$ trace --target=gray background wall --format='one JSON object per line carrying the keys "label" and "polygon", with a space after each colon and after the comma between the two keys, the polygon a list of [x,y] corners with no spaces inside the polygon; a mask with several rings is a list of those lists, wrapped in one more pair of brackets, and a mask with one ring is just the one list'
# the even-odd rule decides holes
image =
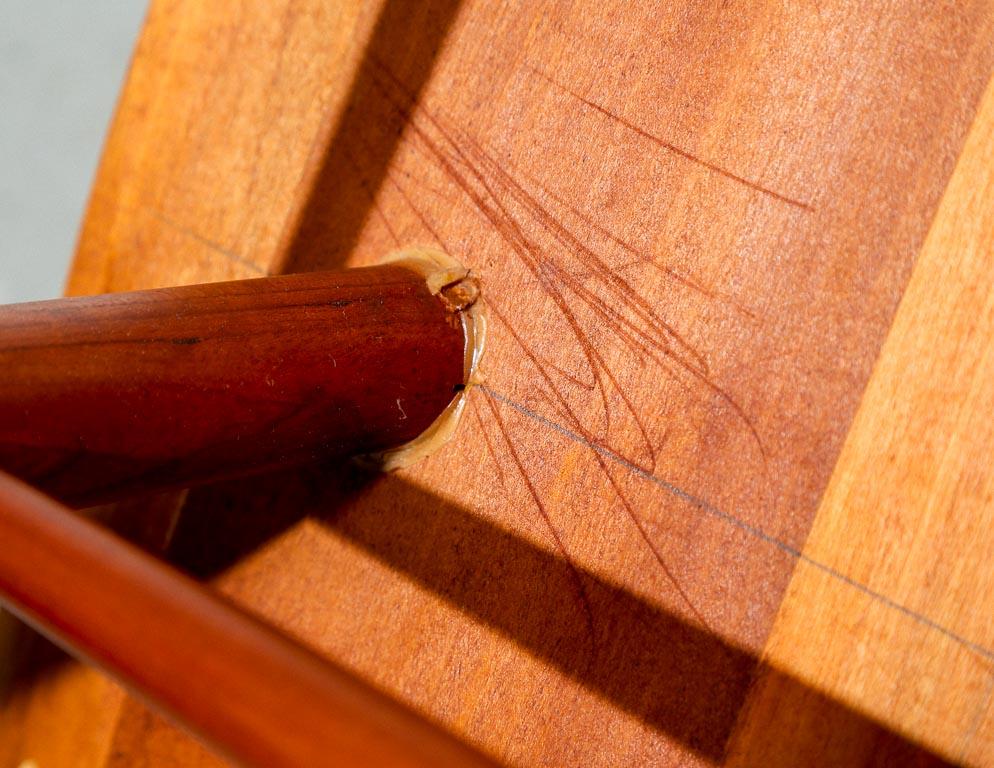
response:
{"label": "gray background wall", "polygon": [[55,297],[60,294],[104,137],[145,10],[146,0],[0,0],[0,303]]}

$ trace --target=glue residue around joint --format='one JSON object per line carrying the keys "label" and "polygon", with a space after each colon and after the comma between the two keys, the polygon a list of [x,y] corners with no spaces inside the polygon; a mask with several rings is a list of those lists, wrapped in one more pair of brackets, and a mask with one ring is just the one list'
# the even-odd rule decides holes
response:
{"label": "glue residue around joint", "polygon": [[458,317],[462,324],[465,341],[463,389],[457,392],[447,407],[423,433],[405,445],[366,457],[375,462],[385,471],[392,471],[409,465],[437,451],[451,439],[455,432],[465,407],[468,390],[472,386],[483,382],[480,366],[486,340],[486,319],[478,281],[467,268],[450,256],[436,249],[416,247],[395,252],[387,256],[383,262],[403,265],[424,275],[428,288],[433,295],[437,296],[447,310]]}

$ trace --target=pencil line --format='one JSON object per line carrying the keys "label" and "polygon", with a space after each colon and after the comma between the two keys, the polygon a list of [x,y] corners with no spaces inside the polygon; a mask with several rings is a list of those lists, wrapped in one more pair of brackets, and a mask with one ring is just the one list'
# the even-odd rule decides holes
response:
{"label": "pencil line", "polygon": [[254,262],[242,256],[193,230],[174,221],[157,210],[147,209],[148,214],[173,230],[190,238],[234,263],[248,268],[260,275],[268,275],[267,271]]}
{"label": "pencil line", "polygon": [[574,431],[487,387],[480,385],[481,390],[494,399],[528,418],[549,428],[561,435],[596,452],[607,459],[626,468],[634,474],[650,482],[692,506],[743,531],[747,534],[772,546],[796,560],[814,568],[858,591],[888,608],[892,609],[937,632],[988,660],[994,661],[994,650],[975,642],[920,613],[898,602],[828,565],[805,554],[798,548],[680,488],[603,445],[590,441]]}
{"label": "pencil line", "polygon": [[595,102],[588,99],[562,84],[540,70],[529,66],[529,69],[552,85],[568,94],[590,108],[615,121],[626,128],[663,149],[755,191],[787,204],[809,212],[815,210],[810,203],[790,197],[742,176],[694,154],[652,133]]}

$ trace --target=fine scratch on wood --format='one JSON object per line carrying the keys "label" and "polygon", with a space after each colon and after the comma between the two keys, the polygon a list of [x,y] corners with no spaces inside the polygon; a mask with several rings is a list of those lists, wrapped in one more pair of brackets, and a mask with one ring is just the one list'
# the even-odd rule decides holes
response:
{"label": "fine scratch on wood", "polygon": [[[489,387],[583,440],[577,443],[495,401],[519,457],[583,577],[601,647],[593,669],[585,671],[589,630],[568,571],[478,390],[462,436],[431,461],[358,492],[349,505],[374,546],[359,549],[325,527],[342,520],[338,510],[275,535],[272,518],[298,521],[298,496],[279,479],[206,496],[200,510],[235,538],[250,527],[239,498],[264,521],[246,552],[231,550],[229,570],[211,573],[214,586],[511,766],[725,765],[722,744],[738,719],[760,722],[741,702],[795,577],[813,578],[900,631],[855,672],[881,689],[833,719],[813,705],[839,661],[818,654],[849,626],[799,623],[794,648],[808,644],[825,675],[800,675],[798,704],[786,694],[766,736],[824,718],[831,747],[849,743],[852,759],[824,763],[880,766],[880,742],[891,728],[921,765],[944,728],[943,756],[955,758],[972,723],[980,725],[966,759],[987,764],[990,718],[974,721],[987,666],[955,643],[717,515],[722,511],[802,552],[820,498],[972,116],[992,63],[989,0],[964,0],[933,7],[902,0],[877,13],[853,3],[703,3],[488,3],[475,0],[370,3],[306,0],[225,9],[187,0],[155,0],[98,174],[70,288],[88,294],[153,281],[222,279],[238,266],[135,210],[132,201],[163,202],[166,215],[267,269],[298,271],[372,262],[394,244],[437,244],[472,263],[508,324],[493,316]],[[40,676],[24,706],[4,713],[0,764],[33,757],[41,765],[219,764],[123,694],[58,670]],[[925,587],[896,588],[808,553],[989,648],[981,611],[985,569],[962,591],[929,568]],[[617,497],[620,490],[698,609],[721,634],[705,631],[663,573]],[[760,477],[759,455],[736,413],[683,365],[702,371],[744,407],[769,449],[769,482]],[[692,349],[627,301],[602,266],[623,278]],[[382,96],[367,50],[391,68],[413,98]],[[888,541],[871,535],[841,541],[852,553],[872,556]],[[555,296],[565,300],[593,352],[586,357]],[[880,728],[862,717],[894,694],[911,706],[879,710]],[[529,71],[530,63],[603,109],[582,102]],[[923,724],[922,713],[970,697],[967,705]],[[207,549],[218,544],[208,535],[185,537],[182,521],[176,540]],[[783,758],[742,765],[819,764],[786,751]],[[748,186],[734,175],[810,206],[805,209]],[[742,649],[747,663],[722,663],[721,647]],[[893,677],[884,665],[899,656],[911,674]],[[956,662],[943,669],[930,658],[938,648]],[[715,507],[705,511],[677,491]]]}
{"label": "fine scratch on wood", "polygon": [[[652,455],[655,451],[636,408],[597,348],[589,343],[588,334],[573,305],[587,307],[616,338],[640,358],[656,362],[679,384],[681,376],[671,362],[728,405],[747,429],[757,447],[764,473],[768,473],[766,450],[753,422],[739,403],[712,379],[705,357],[684,339],[625,278],[552,215],[473,139],[450,125],[424,106],[415,104],[390,69],[374,59],[379,75],[373,82],[404,117],[416,140],[486,217],[525,267],[534,275],[543,291],[553,300],[585,358],[603,404],[604,430],[610,432],[610,411],[606,387],[610,383],[637,424],[645,447]],[[567,265],[574,260],[596,277],[599,294],[572,276]],[[564,251],[565,264],[551,257],[554,251],[539,245],[538,236],[548,237]]]}
{"label": "fine scratch on wood", "polygon": [[390,235],[395,247],[400,248],[402,243],[389,218],[383,210],[377,198],[375,191],[371,188],[369,183],[359,164],[351,154],[346,153],[344,159],[352,168],[358,179],[361,188],[368,199],[371,205]]}
{"label": "fine scratch on wood", "polygon": [[[374,62],[381,71],[374,83],[404,118],[421,150],[461,189],[537,281],[538,286],[554,303],[586,361],[592,382],[583,382],[558,366],[550,368],[581,389],[595,390],[602,403],[604,441],[611,442],[611,408],[608,396],[609,388],[631,416],[652,467],[656,461],[656,445],[637,406],[598,346],[591,342],[589,323],[576,310],[584,307],[641,362],[654,361],[689,394],[692,388],[681,377],[679,369],[723,399],[744,423],[756,444],[766,473],[765,451],[753,424],[741,407],[712,380],[706,359],[658,314],[656,307],[602,257],[547,210],[487,152],[469,136],[423,105],[415,104],[396,77],[382,64]],[[491,298],[489,311],[508,331],[537,372],[551,396],[552,410],[590,441],[598,440],[575,411],[567,393],[510,320],[513,314]],[[594,458],[635,530],[679,598],[700,625],[712,628],[678,579],[601,456]],[[387,178],[433,237],[445,247],[445,240],[392,173]],[[569,264],[578,261],[592,285],[574,274]],[[540,238],[549,238],[552,247],[547,247]]]}
{"label": "fine scratch on wood", "polygon": [[636,475],[656,485],[681,500],[702,511],[739,529],[748,535],[773,547],[797,561],[813,567],[847,586],[857,590],[891,610],[896,610],[930,629],[939,633],[984,659],[994,662],[994,649],[970,640],[923,614],[910,608],[827,565],[805,554],[798,548],[731,513],[727,512],[663,479],[603,445],[589,440],[585,436],[552,421],[532,410],[488,388],[483,388],[491,398],[536,421],[545,425],[564,437],[587,447],[603,457],[628,469]]}
{"label": "fine scratch on wood", "polygon": [[171,229],[196,241],[234,263],[248,268],[258,275],[265,276],[269,273],[257,264],[243,257],[227,248],[168,218],[158,210],[146,209],[146,213]]}
{"label": "fine scratch on wood", "polygon": [[814,208],[810,203],[790,197],[737,174],[716,164],[699,157],[655,135],[600,105],[582,96],[535,67],[526,65],[535,74],[555,87],[568,94],[590,108],[613,120],[647,140],[668,151],[737,183],[784,203],[808,212],[813,212]]}
{"label": "fine scratch on wood", "polygon": [[[491,398],[487,396],[485,400],[508,449],[520,477],[526,486],[529,494],[556,546],[568,567],[576,590],[576,595],[585,618],[591,646],[589,662],[591,665],[596,658],[599,646],[593,615],[593,608],[578,566],[566,546],[560,533],[554,524],[524,465],[508,432],[505,424]],[[488,394],[485,389],[483,394]]]}
{"label": "fine scratch on wood", "polygon": [[506,491],[508,487],[503,469],[479,409],[477,398],[470,398],[470,404],[479,428],[479,432],[483,436],[487,451],[497,471],[498,476],[498,480],[502,488]]}
{"label": "fine scratch on wood", "polygon": [[[760,319],[756,313],[741,305],[733,299],[701,284],[692,278],[667,265],[660,263],[655,259],[595,220],[591,215],[584,212],[555,193],[545,184],[523,169],[518,168],[518,172],[539,188],[550,198],[593,230],[631,254],[636,259],[631,263],[649,265],[677,283],[699,294],[706,299],[720,301],[729,305],[733,310],[754,321]],[[630,265],[624,264],[618,270]]]}

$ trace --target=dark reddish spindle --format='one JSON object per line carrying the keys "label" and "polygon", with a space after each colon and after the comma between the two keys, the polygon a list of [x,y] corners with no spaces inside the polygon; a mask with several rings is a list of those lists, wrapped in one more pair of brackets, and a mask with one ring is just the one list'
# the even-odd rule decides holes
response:
{"label": "dark reddish spindle", "polygon": [[400,265],[333,271],[11,305],[0,308],[0,468],[75,506],[108,501],[136,492],[186,486],[233,475],[316,460],[377,451],[401,444],[419,435],[442,412],[464,380],[464,334],[457,316],[429,291],[421,274]]}
{"label": "dark reddish spindle", "polygon": [[30,622],[88,660],[92,660],[223,753],[251,766],[294,766],[492,766],[488,760],[381,693],[220,598],[187,577],[21,483],[0,472],[0,597]]}

